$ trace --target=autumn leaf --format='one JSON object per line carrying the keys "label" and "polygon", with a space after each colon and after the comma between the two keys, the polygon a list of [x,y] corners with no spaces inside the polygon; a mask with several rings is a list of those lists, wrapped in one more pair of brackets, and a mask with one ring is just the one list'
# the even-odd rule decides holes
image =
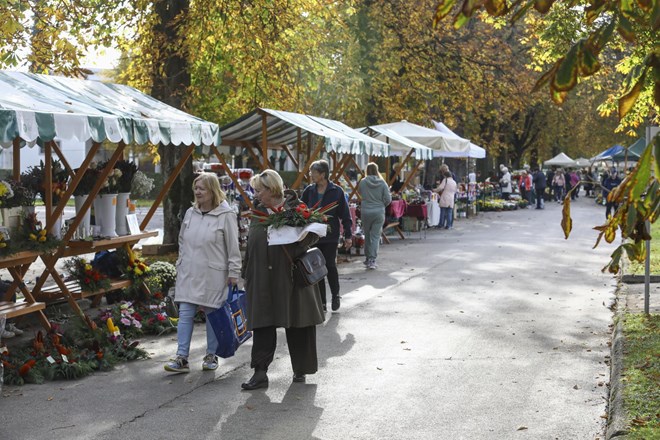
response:
{"label": "autumn leaf", "polygon": [[565,235],[565,239],[568,239],[572,228],[572,220],[570,214],[570,195],[567,195],[564,201],[562,211],[562,218],[561,225]]}

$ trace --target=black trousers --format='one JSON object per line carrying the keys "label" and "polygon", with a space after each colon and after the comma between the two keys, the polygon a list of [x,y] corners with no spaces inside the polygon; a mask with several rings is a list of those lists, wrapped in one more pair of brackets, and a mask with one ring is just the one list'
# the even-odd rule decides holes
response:
{"label": "black trousers", "polygon": [[[326,278],[330,287],[332,297],[338,296],[340,288],[339,283],[338,270],[336,265],[337,251],[337,243],[322,243],[315,245],[322,253],[326,261],[326,267],[328,271]],[[318,283],[321,296],[321,300],[323,304],[326,304],[326,290],[325,281],[323,281]]]}
{"label": "black trousers", "polygon": [[[311,326],[300,328],[286,328],[285,330],[292,366],[294,373],[305,374],[313,374],[317,372],[318,368],[318,363],[316,343],[316,326]],[[258,328],[253,330],[253,343],[251,355],[251,369],[266,371],[273,360],[277,342],[277,329],[273,326]]]}

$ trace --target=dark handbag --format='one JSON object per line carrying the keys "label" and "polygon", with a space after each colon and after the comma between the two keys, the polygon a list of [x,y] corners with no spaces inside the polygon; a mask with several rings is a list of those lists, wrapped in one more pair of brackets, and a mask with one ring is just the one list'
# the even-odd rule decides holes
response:
{"label": "dark handbag", "polygon": [[316,284],[324,278],[328,272],[325,259],[321,251],[317,248],[312,248],[308,250],[294,261],[291,258],[285,246],[283,248],[292,265],[292,269],[294,285],[304,287]]}
{"label": "dark handbag", "polygon": [[252,336],[251,332],[247,330],[246,307],[247,298],[244,290],[239,290],[235,285],[230,291],[225,304],[216,310],[206,315],[206,319],[210,322],[212,328],[218,341],[218,345],[215,354],[223,358],[228,358],[233,356],[240,345],[241,345]]}

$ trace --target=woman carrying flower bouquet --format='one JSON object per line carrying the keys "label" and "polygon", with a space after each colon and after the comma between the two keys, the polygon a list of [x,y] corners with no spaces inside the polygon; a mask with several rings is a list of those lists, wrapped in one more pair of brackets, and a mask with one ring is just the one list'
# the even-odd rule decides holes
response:
{"label": "woman carrying flower bouquet", "polygon": [[[318,235],[309,232],[301,241],[284,245],[269,245],[266,227],[263,218],[253,217],[250,226],[243,270],[247,295],[247,328],[253,331],[253,343],[251,355],[251,366],[254,370],[254,374],[247,382],[242,384],[242,389],[251,390],[268,387],[267,369],[273,360],[276,347],[276,328],[284,327],[293,370],[293,382],[305,382],[305,374],[314,374],[318,369],[316,342],[316,325],[323,323],[324,317],[320,296],[317,285],[302,287],[294,285],[291,260],[295,260],[318,240]],[[282,179],[275,170],[266,170],[250,179],[250,184],[254,189],[258,201],[255,205],[255,211],[270,215],[284,212],[284,192]],[[295,208],[299,202],[294,201],[290,214],[295,215]]]}
{"label": "woman carrying flower bouquet", "polygon": [[[236,285],[241,271],[241,257],[239,247],[237,217],[226,201],[225,193],[221,190],[217,176],[212,173],[201,173],[193,182],[195,201],[193,206],[187,210],[183,220],[179,236],[179,255],[176,263],[177,273],[175,292],[175,300],[179,305],[179,319],[177,329],[178,346],[176,358],[166,364],[164,369],[170,372],[189,373],[188,359],[193,329],[193,318],[199,306],[207,314],[219,308],[227,299],[227,284]],[[209,321],[206,322],[207,350],[202,365],[202,370],[215,370],[218,366],[216,351],[218,342]]]}
{"label": "woman carrying flower bouquet", "polygon": [[[301,200],[309,207],[326,207],[335,201],[336,207],[328,212],[329,220],[329,230],[326,237],[320,238],[315,246],[322,252],[325,259],[328,273],[326,278],[330,287],[332,298],[332,310],[337,311],[340,307],[340,289],[338,272],[336,264],[337,252],[340,234],[340,220],[343,226],[344,245],[348,250],[352,245],[352,221],[348,204],[343,189],[329,180],[329,163],[324,160],[319,160],[312,163],[310,167],[310,176],[313,183],[306,187],[301,196]],[[323,307],[325,312],[327,299],[326,294],[325,281],[321,281],[319,287]]]}

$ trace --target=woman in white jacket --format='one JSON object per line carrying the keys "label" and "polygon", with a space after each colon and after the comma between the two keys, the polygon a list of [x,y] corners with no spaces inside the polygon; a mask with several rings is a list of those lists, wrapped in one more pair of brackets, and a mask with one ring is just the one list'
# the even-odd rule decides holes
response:
{"label": "woman in white jacket", "polygon": [[502,168],[503,175],[500,179],[500,183],[502,195],[503,200],[509,200],[509,196],[510,196],[512,192],[512,188],[511,175],[507,167]]}
{"label": "woman in white jacket", "polygon": [[[237,284],[241,269],[241,257],[239,247],[237,217],[226,201],[226,197],[219,184],[217,176],[212,173],[201,173],[192,184],[196,203],[185,213],[179,236],[179,256],[176,264],[177,272],[175,300],[179,306],[179,318],[177,331],[178,343],[176,358],[167,363],[164,367],[166,371],[181,373],[189,372],[188,358],[193,329],[193,318],[199,306],[208,314],[220,307],[227,299],[227,284]],[[218,366],[216,351],[218,342],[208,320],[206,324],[207,342],[207,349],[202,365],[202,370],[215,370]]]}

